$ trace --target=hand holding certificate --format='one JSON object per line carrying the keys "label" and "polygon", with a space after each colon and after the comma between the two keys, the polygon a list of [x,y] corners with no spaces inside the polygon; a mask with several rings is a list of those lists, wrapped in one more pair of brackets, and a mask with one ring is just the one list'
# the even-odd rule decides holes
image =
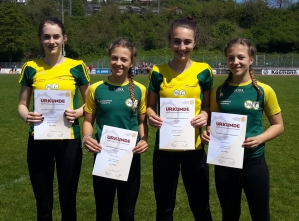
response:
{"label": "hand holding certificate", "polygon": [[135,131],[128,130],[104,125],[103,130],[100,141],[100,145],[102,146],[102,151],[97,154],[92,174],[93,175],[109,178],[118,180],[127,181],[130,169],[133,156],[133,151],[131,150],[135,147],[138,133]]}
{"label": "hand holding certificate", "polygon": [[44,118],[43,122],[34,124],[34,140],[45,139],[70,139],[71,135],[71,124],[64,116],[65,110],[70,108],[71,96],[71,91],[53,90],[34,90],[34,111],[41,114]]}
{"label": "hand holding certificate", "polygon": [[195,130],[190,121],[194,118],[195,112],[195,98],[160,98],[160,116],[163,121],[162,125],[159,132],[160,140],[159,149],[178,150],[195,150]]}
{"label": "hand holding certificate", "polygon": [[212,112],[211,118],[210,137],[209,147],[208,150],[207,163],[212,164],[223,166],[238,168],[243,168],[243,163],[244,149],[242,146],[246,133],[247,117],[246,115],[228,114],[224,113]]}

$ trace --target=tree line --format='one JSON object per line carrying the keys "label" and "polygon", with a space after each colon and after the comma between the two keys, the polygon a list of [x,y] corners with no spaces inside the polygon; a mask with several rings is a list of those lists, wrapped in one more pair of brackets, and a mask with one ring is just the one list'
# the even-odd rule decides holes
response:
{"label": "tree line", "polygon": [[[177,1],[173,0],[160,0],[161,9],[159,14],[150,12],[139,14],[126,12],[120,13],[118,6],[114,1],[107,1],[102,7],[100,11],[95,12],[90,16],[84,16],[84,0],[72,0],[72,16],[68,16],[68,12],[63,10],[64,19],[68,40],[65,46],[66,52],[68,57],[83,59],[87,61],[92,61],[102,56],[106,56],[107,47],[112,39],[118,36],[126,36],[134,42],[140,54],[147,55],[165,55],[169,53],[168,48],[167,33],[170,24],[174,19],[184,16],[191,15],[196,19],[200,28],[200,42],[196,46],[195,54],[218,54],[222,52],[223,47],[228,40],[235,37],[247,37],[254,43],[260,53],[299,53],[299,3],[286,3],[281,0],[282,4],[271,4],[267,1],[253,0],[238,2],[231,0],[202,1],[192,0]],[[34,58],[43,56],[43,52],[37,37],[37,28],[40,20],[45,16],[62,17],[61,0],[30,0],[26,6],[7,1],[0,2],[0,61],[24,61]],[[176,14],[174,10],[168,11],[164,9],[180,6],[183,10],[183,14]],[[148,9],[156,7],[157,2],[144,5]],[[68,0],[65,0],[65,9],[67,9]],[[140,5],[135,0],[132,5]]]}

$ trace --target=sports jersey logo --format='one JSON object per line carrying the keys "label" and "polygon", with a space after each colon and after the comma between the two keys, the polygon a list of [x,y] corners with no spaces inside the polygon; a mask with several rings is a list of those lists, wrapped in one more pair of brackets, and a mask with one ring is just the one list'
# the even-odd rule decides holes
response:
{"label": "sports jersey logo", "polygon": [[248,100],[244,102],[244,105],[246,109],[252,109],[252,101],[250,100]]}
{"label": "sports jersey logo", "polygon": [[235,89],[234,92],[237,93],[244,93],[244,90],[242,89]]}
{"label": "sports jersey logo", "polygon": [[97,102],[97,103],[104,104],[109,104],[113,101],[111,100],[102,100],[98,99]]}
{"label": "sports jersey logo", "polygon": [[186,91],[184,90],[174,90],[173,94],[175,95],[173,96],[185,96],[186,95]]}
{"label": "sports jersey logo", "polygon": [[221,105],[229,105],[231,102],[232,101],[222,100],[220,102]]}
{"label": "sports jersey logo", "polygon": [[124,89],[122,88],[115,88],[114,91],[117,92],[124,92]]}
{"label": "sports jersey logo", "polygon": [[173,85],[167,85],[163,84],[162,87],[165,88],[173,88],[175,86]]}
{"label": "sports jersey logo", "polygon": [[[131,98],[128,98],[125,102],[128,107],[132,107],[132,102]],[[138,100],[135,100],[134,103],[134,104],[135,109],[138,105]]]}
{"label": "sports jersey logo", "polygon": [[259,102],[257,101],[246,100],[244,103],[244,107],[247,109],[251,109],[258,110],[259,106]]}
{"label": "sports jersey logo", "polygon": [[253,104],[253,108],[254,110],[258,110],[259,106],[259,102],[258,101],[254,101]]}
{"label": "sports jersey logo", "polygon": [[46,86],[46,90],[58,90],[59,86],[58,84],[47,84]]}

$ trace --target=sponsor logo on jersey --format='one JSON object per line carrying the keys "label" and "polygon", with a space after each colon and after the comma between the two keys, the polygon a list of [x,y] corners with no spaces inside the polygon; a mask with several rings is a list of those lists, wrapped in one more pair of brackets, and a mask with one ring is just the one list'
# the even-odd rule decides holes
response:
{"label": "sponsor logo on jersey", "polygon": [[244,103],[244,107],[247,109],[251,109],[258,110],[259,108],[259,102],[257,101],[246,100]]}
{"label": "sponsor logo on jersey", "polygon": [[97,103],[104,104],[109,104],[113,101],[111,100],[102,100],[98,99],[97,102]]}
{"label": "sponsor logo on jersey", "polygon": [[242,89],[235,89],[234,92],[237,93],[244,93],[244,90]]}
{"label": "sponsor logo on jersey", "polygon": [[34,79],[33,82],[35,83],[39,82],[43,82],[47,80],[45,79]]}
{"label": "sponsor logo on jersey", "polygon": [[124,89],[122,88],[115,88],[114,91],[117,92],[124,92]]}
{"label": "sponsor logo on jersey", "polygon": [[58,90],[59,89],[59,85],[57,84],[47,84],[46,86],[46,90]]}
{"label": "sponsor logo on jersey", "polygon": [[220,102],[221,105],[229,105],[231,102],[232,101],[222,100]]}
{"label": "sponsor logo on jersey", "polygon": [[186,91],[184,90],[174,90],[173,92],[174,96],[185,96],[186,95]]}
{"label": "sponsor logo on jersey", "polygon": [[[131,98],[128,98],[125,102],[128,107],[132,107],[132,102]],[[134,104],[135,109],[138,105],[138,100],[135,100],[134,103]]]}
{"label": "sponsor logo on jersey", "polygon": [[173,88],[175,86],[173,85],[164,85],[163,83],[162,88]]}

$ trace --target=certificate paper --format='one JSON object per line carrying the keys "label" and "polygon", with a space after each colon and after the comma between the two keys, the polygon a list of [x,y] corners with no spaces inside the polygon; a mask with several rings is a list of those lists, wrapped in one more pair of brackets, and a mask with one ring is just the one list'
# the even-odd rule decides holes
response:
{"label": "certificate paper", "polygon": [[103,130],[100,141],[102,147],[102,151],[97,154],[92,174],[93,175],[99,176],[116,180],[127,181],[130,169],[133,156],[133,151],[131,150],[135,147],[138,133],[135,131],[128,130],[104,125]]}
{"label": "certificate paper", "polygon": [[159,149],[178,150],[195,150],[195,130],[190,121],[194,118],[195,114],[195,98],[160,98],[160,116],[163,121],[163,123],[159,131]]}
{"label": "certificate paper", "polygon": [[244,148],[242,145],[245,138],[246,133],[247,117],[246,115],[228,114],[224,113],[212,112],[211,118],[210,139],[209,146],[208,150],[207,163],[217,165],[242,169],[243,165]]}
{"label": "certificate paper", "polygon": [[70,108],[71,95],[71,91],[55,90],[34,90],[34,111],[43,115],[44,119],[42,122],[34,124],[34,140],[51,139],[71,139],[71,123],[65,118],[64,114],[65,110]]}

